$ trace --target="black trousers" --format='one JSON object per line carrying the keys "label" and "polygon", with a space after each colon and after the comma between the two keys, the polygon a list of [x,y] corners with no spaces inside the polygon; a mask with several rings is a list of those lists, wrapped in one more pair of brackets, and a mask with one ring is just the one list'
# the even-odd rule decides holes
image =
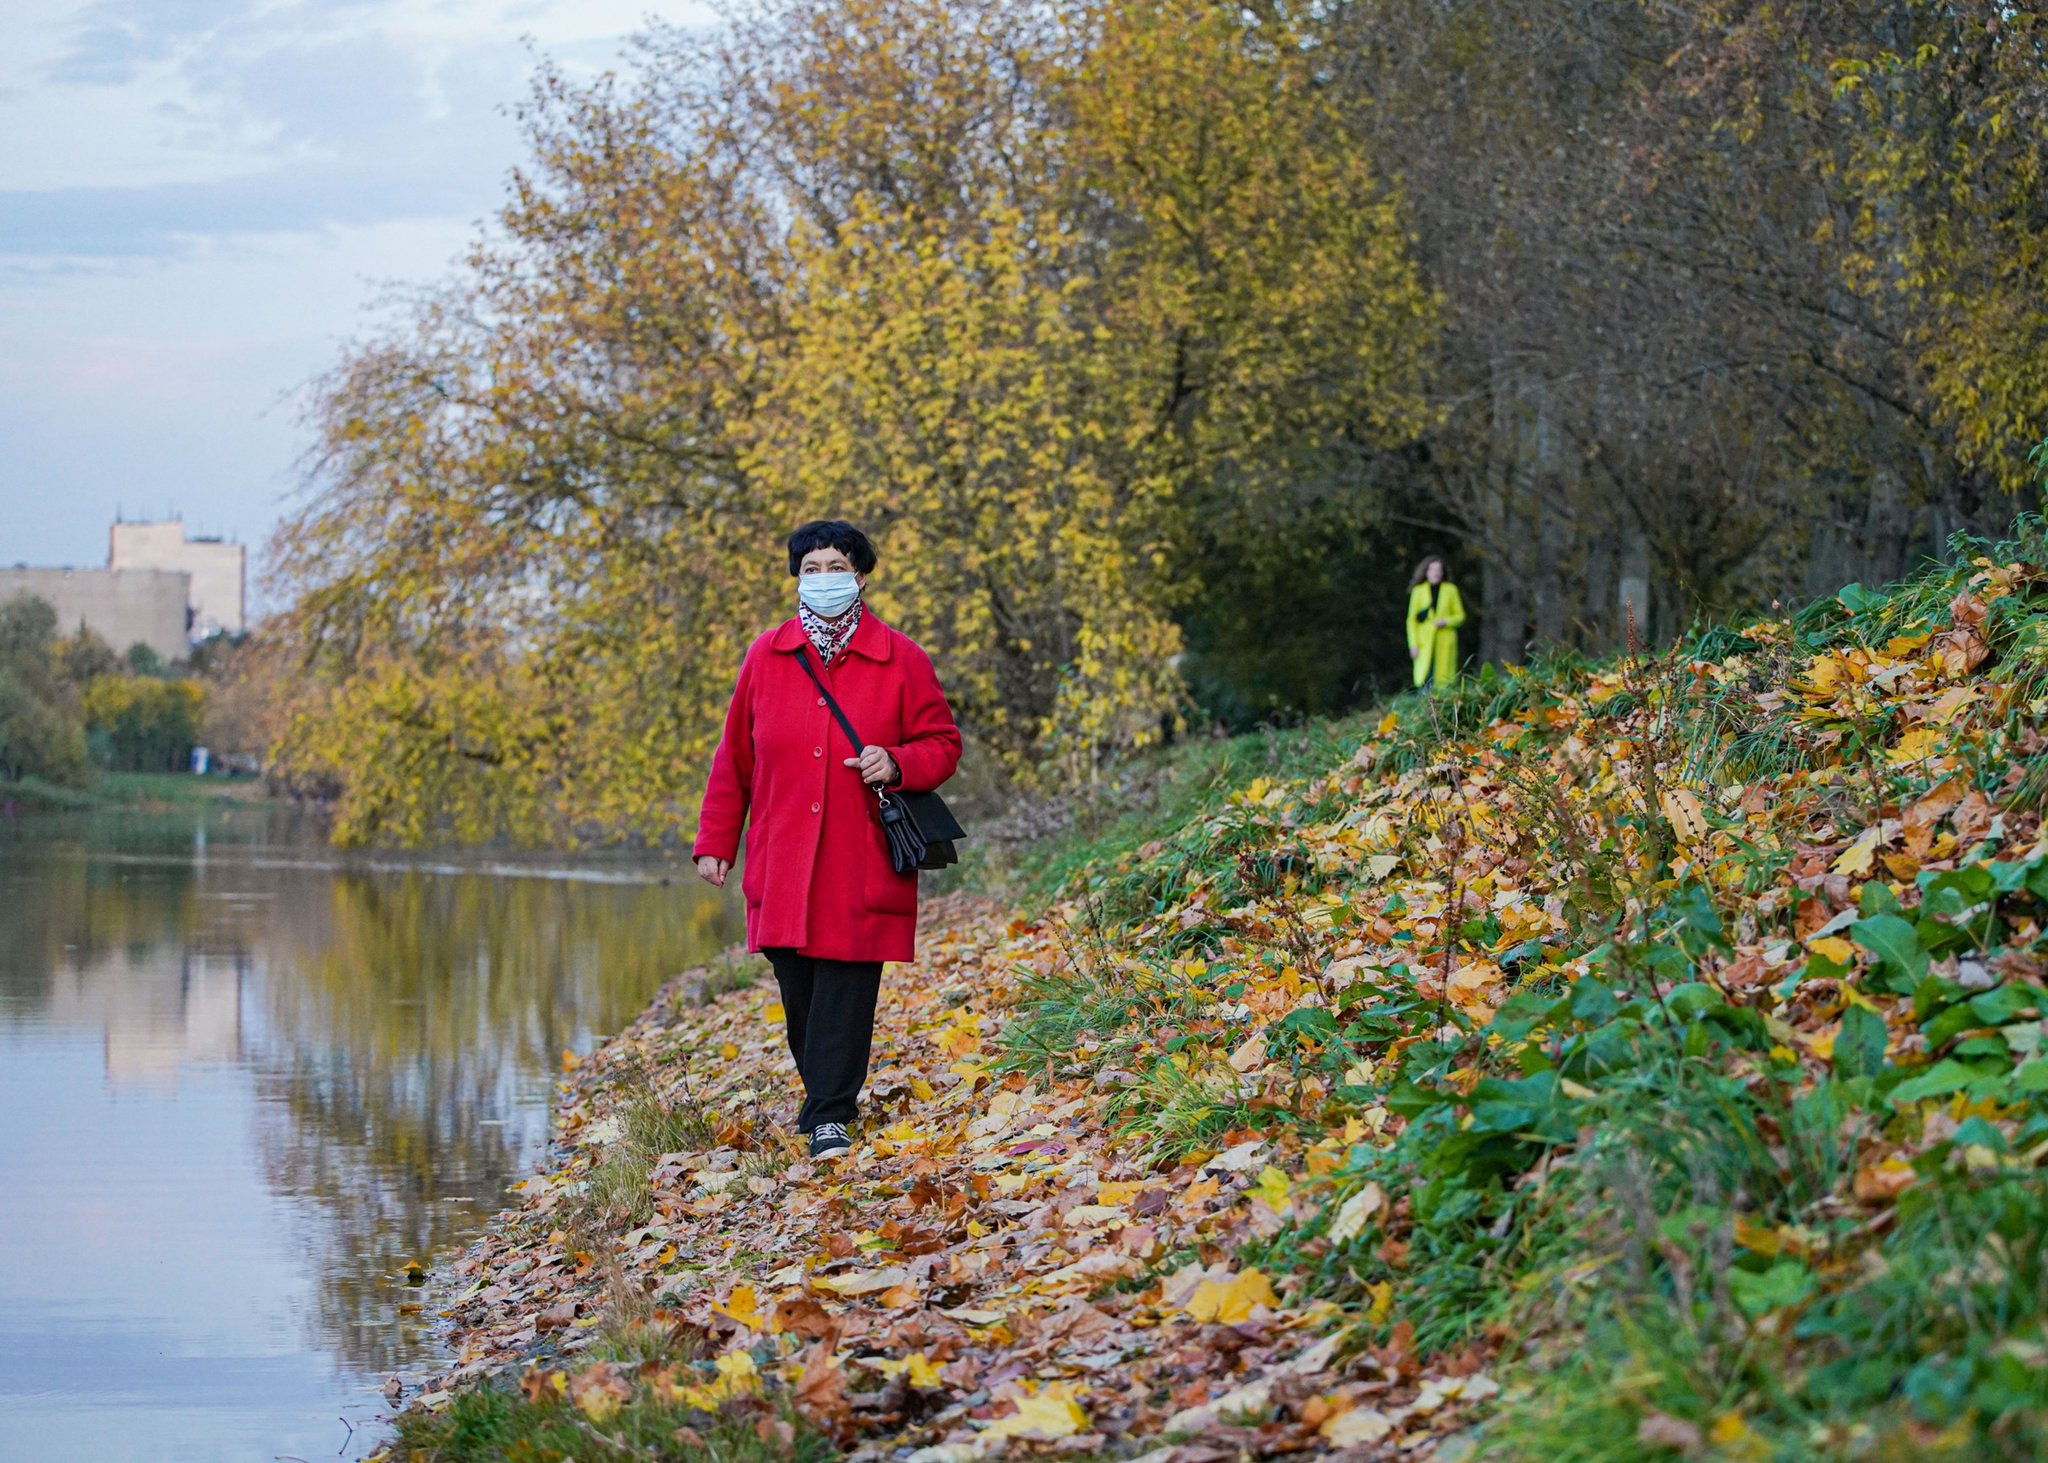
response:
{"label": "black trousers", "polygon": [[850,1123],[856,1117],[859,1093],[867,1077],[882,963],[813,959],[783,947],[763,950],[774,971],[785,1011],[787,1039],[807,1096],[797,1119],[798,1131],[808,1133],[824,1122]]}

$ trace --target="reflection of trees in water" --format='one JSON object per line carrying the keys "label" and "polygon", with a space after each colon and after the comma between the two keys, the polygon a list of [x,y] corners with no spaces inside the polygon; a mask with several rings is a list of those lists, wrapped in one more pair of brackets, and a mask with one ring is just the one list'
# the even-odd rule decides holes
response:
{"label": "reflection of trees in water", "polygon": [[194,870],[184,861],[111,863],[85,858],[76,838],[53,842],[49,847],[26,847],[18,831],[0,847],[0,1011],[35,1012],[49,1001],[52,983],[62,972],[87,970],[124,951],[133,965],[144,964],[156,946],[188,943],[198,926],[199,910],[193,895]]}
{"label": "reflection of trees in water", "polygon": [[545,1139],[560,1053],[628,1023],[662,979],[738,937],[736,919],[709,890],[470,874],[342,873],[291,864],[275,819],[208,820],[203,855],[194,820],[166,819],[54,826],[32,838],[0,829],[0,1016],[48,1012],[55,981],[73,981],[92,998],[68,1003],[72,1019],[158,1022],[186,1061],[230,1054],[191,1044],[193,971],[201,966],[226,978],[239,1051],[260,1097],[254,1142],[267,1184],[300,1211],[313,1298],[309,1340],[347,1366],[381,1373],[422,1355],[428,1323],[396,1314],[410,1294],[391,1279],[405,1261],[445,1253],[482,1225]]}
{"label": "reflection of trees in water", "polygon": [[322,883],[300,882],[264,927],[260,949],[266,977],[251,1047],[265,1106],[259,1142],[269,1183],[318,1207],[316,1327],[351,1365],[382,1372],[418,1356],[424,1324],[395,1316],[407,1293],[390,1278],[405,1261],[447,1250],[494,1212],[546,1133],[548,1098],[561,1051],[628,1022],[663,978],[733,938],[730,915],[716,898],[655,886],[437,875],[347,875]]}

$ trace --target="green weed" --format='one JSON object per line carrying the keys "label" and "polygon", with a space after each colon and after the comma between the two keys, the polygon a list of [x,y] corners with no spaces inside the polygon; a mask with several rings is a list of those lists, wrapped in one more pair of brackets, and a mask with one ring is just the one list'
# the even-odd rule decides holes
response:
{"label": "green weed", "polygon": [[[616,1409],[588,1412],[564,1400],[534,1401],[502,1388],[489,1387],[458,1394],[444,1411],[401,1416],[393,1456],[402,1463],[565,1463],[620,1459],[681,1463],[820,1463],[837,1456],[836,1448],[789,1407],[756,1398],[726,1405],[716,1414],[653,1399],[643,1387]],[[791,1430],[789,1443],[776,1430],[777,1423]]]}

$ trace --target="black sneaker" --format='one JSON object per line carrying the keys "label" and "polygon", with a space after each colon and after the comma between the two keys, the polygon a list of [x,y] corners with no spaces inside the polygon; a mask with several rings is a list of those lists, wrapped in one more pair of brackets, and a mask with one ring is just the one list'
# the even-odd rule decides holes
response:
{"label": "black sneaker", "polygon": [[812,1160],[834,1159],[844,1157],[850,1153],[852,1147],[845,1125],[838,1123],[822,1123],[813,1130],[810,1137],[810,1156]]}

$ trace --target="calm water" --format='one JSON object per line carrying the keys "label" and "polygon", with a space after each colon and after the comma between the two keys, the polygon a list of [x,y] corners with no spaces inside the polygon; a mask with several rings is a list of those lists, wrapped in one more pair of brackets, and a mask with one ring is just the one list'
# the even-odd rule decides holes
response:
{"label": "calm water", "polygon": [[664,979],[737,937],[735,913],[679,866],[433,860],[369,865],[336,858],[286,812],[249,805],[176,817],[98,816],[0,823],[0,1460],[356,1459],[376,1450],[386,1377],[417,1374],[441,1359],[428,1316],[403,1313],[421,1297],[397,1278],[405,1261],[445,1259],[477,1231],[544,1146],[561,1055],[627,1023]]}

